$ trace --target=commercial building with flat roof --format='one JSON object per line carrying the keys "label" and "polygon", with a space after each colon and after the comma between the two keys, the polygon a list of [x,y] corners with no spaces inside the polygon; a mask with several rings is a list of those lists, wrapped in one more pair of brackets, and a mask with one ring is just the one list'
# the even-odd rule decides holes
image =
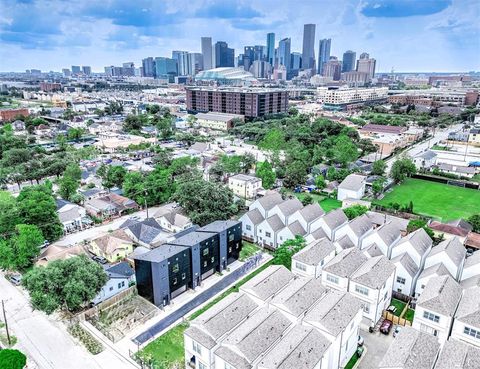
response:
{"label": "commercial building with flat roof", "polygon": [[253,118],[271,114],[284,113],[288,112],[288,91],[280,89],[235,88],[227,88],[223,89],[211,88],[204,88],[197,87],[186,89],[187,110],[194,112],[216,112],[243,115],[248,118]]}
{"label": "commercial building with flat roof", "polygon": [[244,120],[244,115],[213,112],[211,113],[199,113],[195,116],[197,119],[197,123],[200,127],[212,129],[212,130],[227,131],[233,127],[233,122],[235,119]]}
{"label": "commercial building with flat roof", "polygon": [[324,108],[328,110],[344,110],[364,105],[383,102],[387,101],[388,87],[364,88],[343,88],[321,87],[317,89],[317,96],[324,105]]}

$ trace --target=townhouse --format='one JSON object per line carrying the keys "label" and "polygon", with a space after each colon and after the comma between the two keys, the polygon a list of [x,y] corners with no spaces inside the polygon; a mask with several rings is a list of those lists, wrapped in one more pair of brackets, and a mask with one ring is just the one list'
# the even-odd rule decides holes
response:
{"label": "townhouse", "polygon": [[413,294],[415,290],[415,287],[421,271],[420,266],[419,268],[411,257],[409,253],[405,252],[391,259],[391,261],[395,266],[396,270],[395,274],[395,278],[393,286],[393,290],[399,293],[409,296]]}
{"label": "townhouse", "polygon": [[250,210],[246,213],[239,219],[242,223],[242,237],[248,241],[256,243],[258,240],[258,226],[265,220],[262,214],[258,208],[253,208],[255,209]]}
{"label": "townhouse", "polygon": [[391,251],[394,245],[396,245],[400,240],[402,235],[401,224],[393,220],[390,220],[381,226],[372,233],[366,236],[361,243],[360,248],[363,249],[375,243],[386,257],[391,258]]}
{"label": "townhouse", "polygon": [[461,276],[466,255],[466,250],[464,246],[457,237],[453,237],[442,242],[430,251],[425,261],[425,268],[441,263],[443,264],[450,274],[455,280],[459,280],[460,276]]}
{"label": "townhouse", "polygon": [[465,289],[458,305],[450,337],[480,348],[480,287],[473,287],[475,288]]}
{"label": "townhouse", "polygon": [[435,369],[473,369],[480,368],[480,349],[478,348],[451,338],[444,344],[434,368]]}
{"label": "townhouse", "polygon": [[296,223],[294,222],[298,221],[304,230],[308,233],[312,232],[312,224],[318,219],[325,215],[325,212],[316,201],[315,203],[307,205],[290,216],[289,220],[289,224]]}
{"label": "townhouse", "polygon": [[320,277],[324,266],[335,257],[335,247],[333,243],[325,237],[324,238],[313,242],[292,256],[292,265],[291,269],[294,274],[301,276],[307,276],[316,278]]}
{"label": "townhouse", "polygon": [[470,256],[466,258],[463,269],[461,274],[460,281],[464,281],[468,280],[472,278],[479,278],[480,276],[480,251],[476,251]]}
{"label": "townhouse", "polygon": [[447,269],[441,262],[430,267],[424,269],[420,274],[418,278],[416,283],[414,297],[418,297],[423,291],[430,280],[430,279],[446,275],[451,275]]}
{"label": "townhouse", "polygon": [[336,232],[342,227],[348,223],[348,219],[342,209],[336,209],[329,212],[325,215],[314,221],[311,227],[312,233],[318,230],[318,229],[322,229],[328,239],[332,241],[336,241]]}
{"label": "townhouse", "polygon": [[348,248],[348,245],[354,245],[351,247],[359,247],[361,244],[363,239],[374,231],[373,224],[369,218],[366,214],[355,218],[350,221],[336,232],[335,238],[337,246],[337,251],[341,251],[341,249]]}
{"label": "townhouse", "polygon": [[462,296],[462,289],[458,283],[449,275],[445,275],[439,277],[433,278],[428,282],[423,292],[420,296],[417,301],[412,327],[435,336],[441,345],[446,342],[450,334],[456,310]]}

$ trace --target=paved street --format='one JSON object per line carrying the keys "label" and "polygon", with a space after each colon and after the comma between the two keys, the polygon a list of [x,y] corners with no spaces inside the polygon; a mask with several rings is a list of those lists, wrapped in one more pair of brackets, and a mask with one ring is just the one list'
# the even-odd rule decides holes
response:
{"label": "paved street", "polygon": [[52,316],[47,316],[43,313],[38,311],[32,311],[27,298],[19,289],[8,282],[0,272],[0,298],[4,300],[10,332],[19,339],[16,347],[24,352],[29,358],[29,368],[52,369],[129,369],[134,367],[119,355],[107,349],[96,356],[89,354],[83,347],[76,343],[68,333],[64,324]]}
{"label": "paved street", "polygon": [[365,330],[361,330],[360,334],[364,339],[364,345],[366,346],[367,350],[359,365],[357,369],[373,369],[378,368],[379,363],[383,357],[394,338],[393,337],[392,332],[387,336],[378,332],[372,334]]}

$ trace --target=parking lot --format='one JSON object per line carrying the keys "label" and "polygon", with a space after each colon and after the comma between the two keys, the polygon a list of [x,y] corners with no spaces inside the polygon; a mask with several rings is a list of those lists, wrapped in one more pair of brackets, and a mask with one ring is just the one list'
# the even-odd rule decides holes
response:
{"label": "parking lot", "polygon": [[364,330],[360,330],[360,334],[364,339],[364,345],[366,346],[367,350],[358,367],[358,369],[376,369],[390,345],[393,340],[392,330],[388,336],[380,333],[381,332],[371,333]]}

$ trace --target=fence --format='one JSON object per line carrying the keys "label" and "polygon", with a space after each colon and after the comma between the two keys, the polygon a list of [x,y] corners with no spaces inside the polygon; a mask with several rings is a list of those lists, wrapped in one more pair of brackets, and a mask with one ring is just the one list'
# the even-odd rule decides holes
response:
{"label": "fence", "polygon": [[387,319],[393,322],[393,324],[404,326],[411,326],[412,324],[410,321],[395,315],[389,312],[385,311],[383,311],[383,315],[382,313],[383,318]]}
{"label": "fence", "polygon": [[[463,185],[461,187],[469,188],[471,189],[480,190],[480,185],[474,182],[470,182],[465,180],[431,175],[417,173],[411,177],[418,179],[445,184],[452,185],[451,181],[455,182],[460,183]],[[454,184],[457,185],[458,187],[458,184]]]}

